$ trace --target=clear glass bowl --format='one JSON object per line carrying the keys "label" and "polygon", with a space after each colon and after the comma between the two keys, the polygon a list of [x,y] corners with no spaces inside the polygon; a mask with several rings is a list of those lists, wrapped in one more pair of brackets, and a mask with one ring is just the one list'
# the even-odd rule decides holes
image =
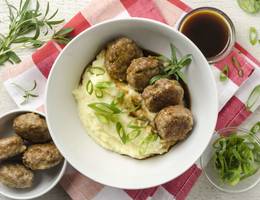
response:
{"label": "clear glass bowl", "polygon": [[206,176],[210,183],[212,184],[218,189],[225,192],[232,193],[237,193],[244,192],[254,187],[260,180],[260,169],[253,175],[242,180],[236,185],[234,186],[229,185],[225,183],[221,180],[217,171],[214,166],[214,163],[212,158],[215,151],[212,145],[215,141],[217,139],[222,135],[223,136],[227,136],[233,133],[237,133],[235,134],[240,135],[250,134],[250,136],[260,147],[260,139],[256,136],[252,134],[251,135],[249,130],[242,129],[240,128],[231,127],[229,128],[225,128],[215,132],[210,142],[200,159],[200,162],[203,172]]}

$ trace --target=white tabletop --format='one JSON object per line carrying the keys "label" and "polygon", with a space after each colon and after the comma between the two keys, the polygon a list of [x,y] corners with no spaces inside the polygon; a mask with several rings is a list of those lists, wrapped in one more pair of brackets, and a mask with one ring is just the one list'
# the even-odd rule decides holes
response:
{"label": "white tabletop", "polygon": [[[235,0],[183,0],[193,7],[210,6],[219,8],[228,14],[234,22],[236,28],[237,38],[240,44],[256,57],[260,58],[260,45],[253,47],[250,45],[248,37],[248,31],[250,26],[255,26],[260,32],[260,13],[256,15],[249,15],[243,12],[238,6]],[[251,200],[260,200],[260,184],[251,190],[241,194],[229,194],[223,193],[215,189],[206,179],[204,175],[202,175],[190,192],[187,200],[211,200],[215,199],[222,200],[242,200],[246,199]],[[59,16],[67,20],[71,18],[77,11],[84,7],[89,0],[57,0],[53,1],[50,1],[53,9],[59,8]],[[2,82],[0,82],[0,114],[15,108],[16,106],[12,99],[8,95],[3,86]],[[69,200],[69,197],[60,186],[56,186],[52,191],[38,199],[41,200]],[[0,0],[0,32],[3,33],[7,30],[8,15],[8,11],[3,0]],[[260,109],[258,109],[243,126],[246,127],[250,127],[253,122],[260,119]],[[30,54],[32,50],[24,50],[19,52],[19,55],[23,58]],[[40,0],[42,6],[48,0]],[[8,199],[0,195],[0,200],[6,200]],[[18,3],[18,0],[9,0],[9,2]],[[5,67],[0,67],[0,71]]]}

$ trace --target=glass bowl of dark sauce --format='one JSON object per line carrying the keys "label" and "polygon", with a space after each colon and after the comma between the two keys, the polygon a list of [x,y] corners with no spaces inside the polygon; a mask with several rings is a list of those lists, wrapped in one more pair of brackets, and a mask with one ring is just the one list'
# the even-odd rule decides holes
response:
{"label": "glass bowl of dark sauce", "polygon": [[207,59],[209,63],[214,63],[226,57],[231,51],[235,43],[235,29],[233,24],[230,18],[222,11],[215,8],[209,7],[202,7],[193,10],[185,15],[180,22],[178,26],[178,30],[188,37],[200,50]]}

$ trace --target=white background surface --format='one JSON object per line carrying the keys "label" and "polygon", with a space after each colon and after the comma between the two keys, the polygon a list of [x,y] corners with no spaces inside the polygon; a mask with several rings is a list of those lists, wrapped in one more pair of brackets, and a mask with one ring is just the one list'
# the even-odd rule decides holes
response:
{"label": "white background surface", "polygon": [[[255,26],[260,31],[260,13],[256,15],[249,15],[245,13],[240,9],[238,7],[236,0],[183,0],[193,7],[210,6],[219,8],[228,14],[233,21],[236,27],[237,39],[241,45],[260,60],[260,45],[252,47],[249,42],[248,37],[248,30],[250,26]],[[187,200],[236,200],[260,200],[260,184],[251,190],[241,194],[229,194],[223,193],[215,189],[206,179],[204,175],[202,175],[190,192]],[[84,7],[89,0],[53,0],[51,3],[51,8],[54,9],[59,8],[59,16],[68,20],[79,10]],[[12,109],[16,108],[16,106],[12,99],[8,95],[3,86],[2,81],[0,84],[0,114]],[[56,186],[52,191],[38,199],[41,200],[68,200],[70,199],[60,186]],[[8,12],[4,0],[0,0],[0,33],[4,33],[7,31],[8,19]],[[244,126],[245,127],[251,127],[252,124],[260,119],[260,108],[250,118]],[[31,50],[19,51],[19,55],[23,58],[30,54]],[[9,0],[15,4],[19,4],[19,0]],[[48,1],[46,0],[40,0],[42,6]],[[0,200],[6,200],[8,199],[0,195]],[[0,67],[0,71],[5,67]]]}

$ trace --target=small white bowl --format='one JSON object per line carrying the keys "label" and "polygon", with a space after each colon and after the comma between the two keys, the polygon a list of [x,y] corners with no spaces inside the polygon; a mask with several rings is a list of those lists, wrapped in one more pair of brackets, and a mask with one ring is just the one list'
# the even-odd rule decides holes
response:
{"label": "small white bowl", "polygon": [[[39,171],[34,171],[34,180],[33,185],[31,188],[23,189],[17,189],[8,187],[0,183],[0,194],[13,199],[32,199],[41,196],[49,191],[56,186],[56,185],[59,181],[63,175],[65,171],[67,163],[65,159],[63,162],[59,164],[59,165],[47,170]],[[0,117],[0,138],[7,136],[9,136],[15,134],[12,128],[12,124],[15,117],[21,114],[27,113],[30,112],[36,113],[44,117],[46,116],[42,113],[37,111],[29,110],[13,110],[4,114]]]}
{"label": "small white bowl", "polygon": [[[186,171],[200,156],[207,146],[214,131],[218,112],[217,111],[218,106],[216,84],[210,67],[205,58],[196,46],[186,37],[171,27],[161,23],[152,20],[137,18],[130,19],[110,20],[93,26],[80,34],[67,45],[56,60],[48,78],[46,101],[45,105],[48,126],[53,139],[60,150],[69,163],[76,169],[83,174],[94,180],[103,184],[115,187],[127,189],[138,189],[156,186],[169,181],[177,177]],[[87,65],[108,42],[120,36],[125,36],[133,39],[143,48],[163,55],[170,56],[170,43],[172,43],[178,48],[178,54],[183,56],[190,53],[192,54],[193,60],[191,64],[185,71],[188,81],[188,85],[191,97],[191,109],[195,120],[195,124],[191,134],[186,140],[177,144],[166,154],[143,160],[137,160],[108,151],[96,144],[88,135],[84,129],[80,121],[76,102],[72,96],[72,92],[78,85],[82,73]]]}

